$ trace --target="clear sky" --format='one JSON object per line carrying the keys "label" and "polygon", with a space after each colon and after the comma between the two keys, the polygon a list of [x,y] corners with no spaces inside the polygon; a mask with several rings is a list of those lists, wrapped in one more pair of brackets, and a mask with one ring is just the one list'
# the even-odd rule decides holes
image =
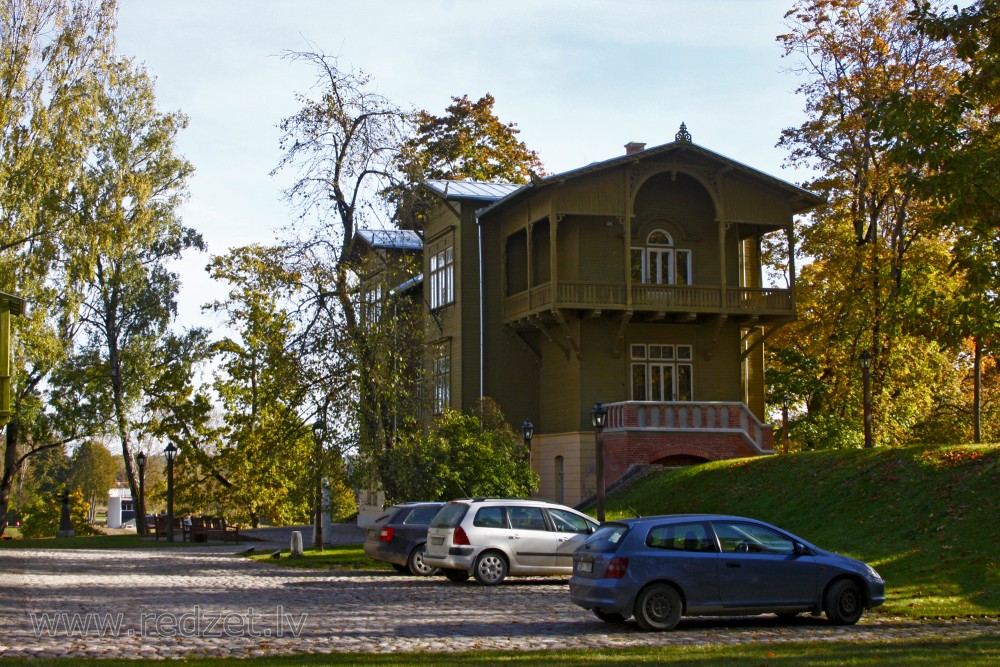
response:
{"label": "clear sky", "polygon": [[[805,176],[781,169],[786,152],[775,147],[782,129],[803,122],[803,100],[793,92],[800,80],[784,71],[790,64],[774,38],[784,31],[783,16],[794,0],[369,0],[121,0],[118,36],[119,52],[144,62],[155,79],[160,108],[187,113],[191,125],[179,138],[179,150],[195,167],[190,199],[183,211],[185,224],[202,232],[213,255],[242,244],[274,242],[275,230],[291,218],[279,195],[282,182],[268,175],[279,159],[277,122],[297,111],[296,93],[309,94],[316,75],[307,65],[282,59],[284,50],[320,50],[339,57],[341,66],[360,68],[372,75],[379,92],[403,108],[422,108],[440,116],[454,95],[476,100],[489,91],[496,99],[495,110],[502,121],[516,123],[526,144],[538,152],[548,173],[556,173],[620,155],[627,141],[645,142],[650,147],[672,141],[681,121],[686,123],[695,143],[793,183]],[[215,325],[200,314],[201,304],[226,292],[206,277],[207,254],[193,253],[178,265],[185,287],[180,297],[181,325]]]}

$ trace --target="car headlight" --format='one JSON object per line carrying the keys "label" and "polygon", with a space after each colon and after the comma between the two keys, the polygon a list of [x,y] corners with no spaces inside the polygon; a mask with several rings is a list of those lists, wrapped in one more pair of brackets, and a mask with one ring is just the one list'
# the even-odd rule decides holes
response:
{"label": "car headlight", "polygon": [[863,574],[866,579],[875,583],[884,583],[884,581],[877,571],[873,567],[863,562]]}

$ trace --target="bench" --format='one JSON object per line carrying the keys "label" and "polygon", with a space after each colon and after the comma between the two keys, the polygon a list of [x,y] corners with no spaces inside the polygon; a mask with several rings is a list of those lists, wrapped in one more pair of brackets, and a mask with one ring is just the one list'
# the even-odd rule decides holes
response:
{"label": "bench", "polygon": [[[154,521],[155,533],[155,540],[158,542],[161,536],[165,539],[169,539],[170,529],[170,525],[167,514],[155,515]],[[182,541],[190,541],[190,536],[186,527],[181,517],[173,517],[173,532],[176,540],[177,535],[181,536]]]}
{"label": "bench", "polygon": [[229,542],[227,541],[238,542],[240,538],[238,527],[228,525],[225,519],[221,517],[205,516],[192,516],[187,527],[191,541],[198,542],[218,541]]}

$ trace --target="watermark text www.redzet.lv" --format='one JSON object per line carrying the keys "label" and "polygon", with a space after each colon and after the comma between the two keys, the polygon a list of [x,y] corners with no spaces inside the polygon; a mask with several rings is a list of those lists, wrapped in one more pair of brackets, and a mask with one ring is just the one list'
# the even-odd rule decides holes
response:
{"label": "watermark text www.redzet.lv", "polygon": [[137,625],[127,623],[123,613],[81,613],[59,612],[30,614],[33,631],[36,637],[83,637],[87,636],[110,637],[172,637],[233,638],[237,637],[264,638],[299,637],[309,614],[290,614],[280,605],[271,613],[248,608],[245,613],[206,611],[196,604],[190,612],[176,613],[149,612],[140,614]]}

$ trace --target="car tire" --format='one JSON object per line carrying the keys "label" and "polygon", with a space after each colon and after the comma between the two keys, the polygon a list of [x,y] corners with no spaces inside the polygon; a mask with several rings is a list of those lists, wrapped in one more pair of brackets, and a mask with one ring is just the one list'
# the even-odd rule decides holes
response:
{"label": "car tire", "polygon": [[477,582],[483,585],[491,586],[500,584],[506,578],[509,568],[506,558],[503,554],[497,551],[485,551],[476,558],[473,570],[473,574]]}
{"label": "car tire", "polygon": [[608,612],[600,608],[596,608],[592,610],[595,616],[606,623],[622,623],[627,619],[621,614],[613,612]]}
{"label": "car tire", "polygon": [[446,578],[455,583],[459,583],[467,581],[470,577],[470,573],[464,570],[452,569],[443,569],[442,572]]}
{"label": "car tire", "polygon": [[438,569],[424,563],[423,558],[425,550],[425,545],[421,544],[414,548],[410,553],[408,560],[408,568],[409,572],[416,576],[430,576],[437,573]]}
{"label": "car tire", "polygon": [[649,585],[640,592],[635,603],[634,616],[639,627],[645,630],[665,631],[673,629],[680,620],[683,606],[681,596],[673,586],[661,583]]}
{"label": "car tire", "polygon": [[864,612],[864,598],[858,584],[854,581],[847,579],[842,579],[835,582],[827,589],[824,599],[824,608],[829,621],[837,625],[854,625],[859,621]]}
{"label": "car tire", "polygon": [[405,565],[395,563],[391,563],[392,568],[396,571],[403,574],[409,574],[409,568]]}

